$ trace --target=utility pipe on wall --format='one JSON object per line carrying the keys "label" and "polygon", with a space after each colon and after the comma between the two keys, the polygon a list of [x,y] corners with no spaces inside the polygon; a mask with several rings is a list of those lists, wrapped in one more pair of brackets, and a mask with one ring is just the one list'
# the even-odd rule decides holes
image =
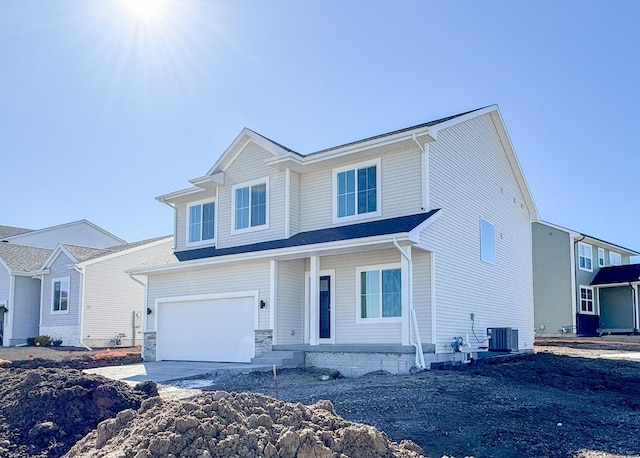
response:
{"label": "utility pipe on wall", "polygon": [[[415,312],[413,305],[413,263],[411,257],[406,254],[397,241],[395,237],[393,239],[394,246],[399,250],[401,254],[406,260],[408,264],[409,304],[410,321],[409,330],[409,338],[410,344],[416,348],[416,365],[421,369],[425,369],[426,367],[422,345]],[[413,335],[415,335],[415,340],[413,337],[411,331],[413,327]]]}

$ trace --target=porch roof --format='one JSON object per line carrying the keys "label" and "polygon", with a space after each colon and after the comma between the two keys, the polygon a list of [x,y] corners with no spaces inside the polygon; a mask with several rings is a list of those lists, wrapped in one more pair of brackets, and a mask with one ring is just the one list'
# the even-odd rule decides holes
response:
{"label": "porch roof", "polygon": [[185,261],[222,256],[300,246],[385,235],[408,233],[440,211],[440,209],[434,209],[427,212],[392,218],[304,232],[299,233],[289,238],[225,248],[206,247],[202,248],[175,252],[175,256],[181,261]]}
{"label": "porch roof", "polygon": [[622,283],[626,284],[640,281],[640,264],[628,264],[630,265],[625,265],[606,267],[601,268],[590,284],[594,286],[609,284],[618,284]]}

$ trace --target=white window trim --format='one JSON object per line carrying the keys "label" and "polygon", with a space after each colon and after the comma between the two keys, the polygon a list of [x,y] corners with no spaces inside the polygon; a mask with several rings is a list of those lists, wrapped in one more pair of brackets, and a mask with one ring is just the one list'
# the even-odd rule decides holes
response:
{"label": "white window trim", "polygon": [[[186,241],[185,246],[191,247],[195,246],[210,245],[215,243],[217,238],[218,210],[217,198],[210,198],[206,199],[187,203],[186,208],[186,232],[185,237]],[[214,203],[214,235],[213,239],[202,240],[194,242],[189,242],[190,216],[190,207],[197,205],[204,205],[210,203]]]}
{"label": "white window trim", "polygon": [[398,323],[402,323],[402,314],[403,308],[401,305],[401,315],[397,317],[361,318],[361,305],[360,301],[361,289],[361,283],[360,276],[361,272],[379,270],[377,271],[396,269],[401,269],[401,263],[392,263],[390,264],[383,264],[364,266],[360,266],[356,268],[356,293],[355,302],[356,324]]}
{"label": "white window trim", "polygon": [[[379,217],[382,215],[382,203],[381,180],[382,173],[381,166],[381,158],[371,160],[332,169],[332,221],[334,224]],[[337,190],[338,190],[337,175],[342,172],[350,170],[357,170],[363,168],[374,166],[376,166],[376,211],[366,213],[350,215],[351,216],[338,217],[337,213],[338,209],[338,205]],[[356,197],[356,207],[357,205],[357,195]]]}
{"label": "white window trim", "polygon": [[599,248],[597,249],[598,255],[598,267],[605,267],[606,263],[605,258],[605,251],[603,248]]}
{"label": "white window trim", "polygon": [[[578,266],[579,270],[590,272],[593,272],[593,249],[592,245],[581,242],[578,242]],[[591,267],[590,269],[585,267],[584,268],[580,266],[580,247],[582,246],[588,248],[591,252],[591,254],[589,258],[591,261]],[[585,259],[587,259],[586,256]]]}
{"label": "white window trim", "polygon": [[[269,177],[262,178],[242,183],[232,186],[231,224],[231,234],[234,235],[241,234],[269,229],[269,224],[270,206]],[[254,186],[254,185],[265,184],[266,201],[265,218],[265,224],[257,226],[253,226],[249,225],[249,227],[240,229],[235,229],[236,193],[236,189]]]}
{"label": "white window trim", "polygon": [[[495,226],[492,222],[487,219],[480,217],[479,225],[480,247],[479,245],[480,253],[480,260],[485,263],[493,265],[497,264],[496,263],[496,245]],[[493,230],[493,244],[492,248],[493,254],[493,260],[488,260],[483,257],[483,235],[482,230],[483,222],[484,222],[492,226]]]}
{"label": "white window trim", "polygon": [[[615,266],[622,265],[622,255],[619,253],[612,251],[610,251],[609,254],[609,262],[610,266]],[[612,259],[612,256],[618,256],[619,258],[619,263],[614,263]]]}
{"label": "white window trim", "polygon": [[[71,298],[71,284],[70,277],[69,276],[65,277],[53,278],[51,281],[51,305],[50,309],[51,313],[56,315],[61,314],[69,314]],[[55,289],[54,286],[56,282],[61,282],[66,280],[68,284],[67,299],[67,306],[66,310],[57,310],[59,311],[54,310],[54,293]]]}
{"label": "white window trim", "polygon": [[[590,286],[580,285],[579,287],[578,308],[580,314],[592,315],[596,315],[596,307],[595,292],[594,288]],[[589,290],[592,292],[592,311],[590,312],[582,309],[582,289]]]}

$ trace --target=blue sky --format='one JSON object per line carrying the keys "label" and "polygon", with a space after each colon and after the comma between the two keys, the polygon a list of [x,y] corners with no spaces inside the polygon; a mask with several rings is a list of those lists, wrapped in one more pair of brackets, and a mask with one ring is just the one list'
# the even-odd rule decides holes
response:
{"label": "blue sky", "polygon": [[498,104],[542,218],[639,251],[640,214],[636,201],[639,164],[637,107],[640,100],[640,1],[437,1],[230,1],[166,0],[160,16],[152,19],[133,13],[124,0],[81,1],[5,0],[0,5],[0,164],[1,224],[39,228],[85,218],[129,241],[172,233],[173,211],[153,198],[188,186],[189,179],[203,175],[245,126],[299,152],[306,153],[492,104]]}

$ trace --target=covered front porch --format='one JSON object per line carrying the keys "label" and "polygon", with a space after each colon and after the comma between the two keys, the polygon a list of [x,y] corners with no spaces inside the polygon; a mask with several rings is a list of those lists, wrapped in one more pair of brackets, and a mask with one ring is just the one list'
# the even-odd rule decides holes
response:
{"label": "covered front porch", "polygon": [[599,318],[599,326],[597,331],[600,335],[607,334],[638,334],[640,327],[640,312],[638,308],[638,296],[640,284],[640,264],[624,265],[601,268],[590,285],[595,288],[598,302]]}

